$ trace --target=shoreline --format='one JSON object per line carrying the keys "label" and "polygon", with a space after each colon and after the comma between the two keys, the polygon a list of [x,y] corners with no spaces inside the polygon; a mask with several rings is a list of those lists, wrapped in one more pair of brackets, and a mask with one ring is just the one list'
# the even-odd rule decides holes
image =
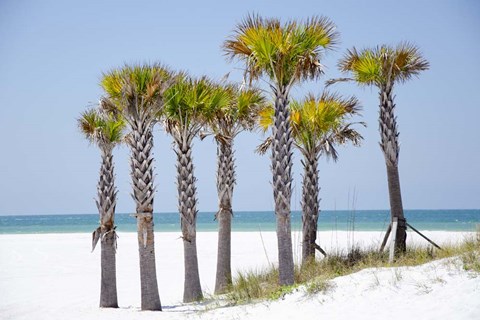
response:
{"label": "shoreline", "polygon": [[[64,231],[48,232],[50,231],[42,232],[28,232],[6,233],[1,233],[0,231],[0,236],[14,235],[18,236],[27,235],[53,235],[57,234],[61,235],[76,234],[86,234],[91,235],[91,234],[95,228],[92,228],[92,231]],[[464,233],[470,233],[475,234],[477,230],[449,230],[435,229],[433,230],[429,229],[417,229],[421,232],[427,232]],[[232,233],[268,233],[272,232],[275,233],[275,230],[232,230]],[[353,231],[342,229],[336,230],[319,230],[318,233],[333,233],[337,232],[344,233],[351,233]],[[372,229],[373,230],[356,230],[352,233],[359,233],[369,232],[376,233],[376,232],[384,234],[385,230]],[[161,231],[154,231],[155,234],[181,233],[181,231],[159,230]],[[129,230],[127,231],[117,231],[117,235],[126,234],[135,234],[138,232]],[[200,233],[218,233],[218,230],[197,230],[197,234]],[[301,229],[292,229],[292,233],[301,233]],[[413,231],[407,229],[407,233],[413,234]]]}

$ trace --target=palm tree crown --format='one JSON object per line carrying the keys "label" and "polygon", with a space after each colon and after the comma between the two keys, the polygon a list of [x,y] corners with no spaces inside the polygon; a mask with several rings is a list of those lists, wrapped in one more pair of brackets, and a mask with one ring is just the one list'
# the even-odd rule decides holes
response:
{"label": "palm tree crown", "polygon": [[342,144],[349,140],[355,145],[359,144],[361,137],[359,133],[351,128],[352,123],[347,123],[347,119],[360,111],[359,103],[356,97],[344,98],[339,95],[325,92],[317,99],[313,94],[309,94],[304,100],[300,101],[294,100],[290,106],[292,111],[291,115],[292,131],[296,147],[303,153],[308,153],[312,152],[322,154],[337,160],[337,153],[334,147],[335,144]]}
{"label": "palm tree crown", "polygon": [[163,109],[163,93],[172,83],[174,76],[172,72],[166,67],[159,64],[145,65],[126,65],[122,68],[112,70],[104,74],[100,84],[105,91],[110,101],[104,100],[102,107],[114,112],[121,112],[129,122],[135,120],[150,121],[155,121],[157,114]]}
{"label": "palm tree crown", "polygon": [[230,84],[225,86],[218,86],[216,90],[223,90],[225,99],[229,101],[217,106],[219,107],[209,114],[207,121],[207,130],[214,135],[217,140],[227,140],[235,138],[239,133],[246,130],[251,131],[256,127],[259,114],[266,106],[266,101],[259,89],[252,87],[243,89],[237,85]]}
{"label": "palm tree crown", "polygon": [[194,137],[207,122],[220,109],[224,109],[230,102],[229,92],[224,90],[205,77],[194,79],[181,74],[177,80],[165,93],[165,108],[161,114],[165,119],[167,131],[171,133],[173,137],[184,137],[190,140]]}
{"label": "palm tree crown", "polygon": [[116,145],[123,142],[125,126],[125,122],[122,118],[117,118],[111,115],[103,115],[93,108],[82,113],[78,121],[78,125],[80,130],[84,135],[92,144],[96,144],[102,150],[106,148],[111,149]]}
{"label": "palm tree crown", "polygon": [[334,24],[327,17],[313,17],[301,23],[294,21],[289,21],[283,24],[276,18],[265,19],[254,14],[247,16],[237,27],[234,35],[223,44],[226,54],[232,58],[237,58],[246,62],[246,72],[252,81],[264,75],[275,81],[276,85],[290,87],[295,81],[319,78],[323,71],[320,61],[323,50],[331,47],[336,44],[338,37]]}
{"label": "palm tree crown", "polygon": [[384,45],[369,49],[364,49],[358,52],[356,48],[348,50],[344,57],[339,62],[339,69],[344,72],[350,72],[353,76],[353,80],[360,84],[369,85],[374,85],[380,87],[389,83],[404,82],[415,76],[418,76],[420,72],[429,69],[429,62],[421,55],[419,48],[412,44],[404,42],[394,48],[390,46]]}
{"label": "palm tree crown", "polygon": [[[293,100],[290,105],[291,115],[290,119],[292,128],[292,134],[295,146],[305,155],[315,154],[324,155],[337,161],[338,155],[334,145],[339,144],[343,144],[349,141],[358,146],[363,137],[356,131],[350,127],[354,124],[364,125],[363,122],[354,123],[347,121],[351,116],[358,115],[361,109],[359,105],[359,100],[355,97],[345,98],[338,94],[330,93],[325,90],[319,98],[312,94],[308,94],[306,98],[302,100]],[[259,125],[265,132],[273,123],[273,118],[274,112],[273,108],[269,107],[260,111],[259,118]],[[270,137],[265,143],[259,146],[258,151],[264,154],[271,144]]]}

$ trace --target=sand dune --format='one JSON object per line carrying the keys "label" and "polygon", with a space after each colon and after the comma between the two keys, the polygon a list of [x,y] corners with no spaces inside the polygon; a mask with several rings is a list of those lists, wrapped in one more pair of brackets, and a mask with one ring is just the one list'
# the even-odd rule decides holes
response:
{"label": "sand dune", "polygon": [[[164,311],[161,315],[161,319],[318,319],[378,319],[386,317],[390,319],[477,319],[480,312],[480,278],[463,270],[459,259],[442,260],[416,267],[370,269],[333,280],[331,289],[326,293],[309,296],[302,288],[278,301],[215,309],[211,305],[199,304],[185,305],[181,303],[183,287],[183,248],[179,233],[156,233],[156,247],[157,269],[160,294]],[[159,319],[159,313],[140,311],[140,285],[136,233],[120,233],[118,241],[117,268],[118,295],[120,308],[115,310],[98,309],[100,282],[100,251],[90,252],[90,234],[0,235],[0,319]],[[234,232],[232,241],[233,271],[265,267],[276,262],[276,237],[274,232]],[[203,290],[212,293],[214,287],[217,235],[213,232],[200,232],[198,236],[199,267]],[[319,237],[323,247],[328,251],[345,249],[354,242],[362,246],[378,245],[383,235],[379,232],[356,232],[354,239],[347,231],[321,232]],[[432,231],[425,234],[440,243],[461,241],[466,233]],[[295,257],[300,257],[300,234],[293,233]],[[424,242],[416,236],[409,234],[409,242]],[[404,305],[393,313],[391,309]]]}

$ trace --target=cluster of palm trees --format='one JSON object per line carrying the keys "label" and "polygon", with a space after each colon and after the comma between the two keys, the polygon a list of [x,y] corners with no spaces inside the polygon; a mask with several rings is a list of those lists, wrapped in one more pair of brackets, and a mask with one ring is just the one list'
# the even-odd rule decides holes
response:
{"label": "cluster of palm trees", "polygon": [[[212,80],[206,77],[194,78],[183,72],[176,72],[160,64],[126,65],[103,74],[101,85],[105,92],[97,108],[84,112],[78,120],[79,127],[88,139],[100,148],[102,159],[98,188],[97,205],[100,216],[100,225],[94,232],[92,238],[92,251],[99,239],[101,243],[101,267],[102,273],[100,307],[117,307],[115,264],[116,240],[114,217],[117,192],[114,183],[113,148],[120,143],[126,143],[131,149],[130,167],[132,182],[132,198],[135,200],[140,264],[142,310],[161,310],[156,274],[153,222],[153,206],[155,193],[152,150],[153,146],[153,128],[158,122],[173,139],[177,163],[178,208],[181,220],[185,275],[183,301],[188,302],[203,299],[198,268],[196,237],[197,200],[192,149],[194,137],[213,136],[217,146],[217,186],[219,207],[215,217],[219,221],[217,266],[215,293],[225,293],[232,283],[231,266],[231,246],[232,196],[235,184],[234,138],[243,131],[251,131],[259,127],[266,131],[271,128],[270,137],[258,148],[262,152],[271,151],[274,199],[277,224],[279,284],[290,285],[294,283],[294,267],[291,236],[290,208],[292,188],[292,154],[295,146],[303,156],[302,220],[303,224],[302,263],[315,258],[317,226],[319,211],[319,182],[318,159],[323,155],[337,160],[336,146],[349,142],[358,146],[363,137],[353,127],[364,123],[350,121],[360,110],[359,101],[354,97],[346,97],[327,91],[298,100],[290,99],[291,88],[307,80],[316,80],[323,74],[322,55],[337,43],[339,35],[333,22],[324,17],[315,17],[302,21],[290,21],[283,23],[277,19],[265,19],[253,13],[238,24],[233,34],[224,43],[224,51],[229,57],[245,62],[244,84],[240,85]],[[339,62],[340,70],[351,74],[351,78],[332,79],[328,85],[341,81],[354,81],[361,85],[374,85],[380,89],[380,119],[381,147],[386,159],[392,216],[398,219],[396,246],[398,254],[405,249],[405,223],[401,199],[398,169],[398,133],[394,114],[393,87],[396,82],[406,81],[428,67],[428,63],[413,44],[404,43],[394,48],[386,46],[358,51],[353,47]],[[273,99],[265,98],[265,91],[252,85],[258,78],[268,82]]]}

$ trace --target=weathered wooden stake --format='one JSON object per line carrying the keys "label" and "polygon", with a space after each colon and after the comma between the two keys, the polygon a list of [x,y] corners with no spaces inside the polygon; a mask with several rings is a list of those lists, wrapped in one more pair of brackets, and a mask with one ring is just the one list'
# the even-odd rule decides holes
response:
{"label": "weathered wooden stake", "polygon": [[314,243],[315,249],[316,249],[326,257],[327,255],[326,253],[318,244]]}
{"label": "weathered wooden stake", "polygon": [[392,224],[390,223],[386,231],[386,233],[383,240],[379,251],[382,252],[383,252],[385,246],[388,240],[388,238],[390,234],[392,226]]}
{"label": "weathered wooden stake", "polygon": [[424,235],[419,231],[410,225],[411,224],[406,223],[407,226],[417,233],[426,240],[434,246],[439,249],[442,250],[442,248],[431,240]]}
{"label": "weathered wooden stake", "polygon": [[397,229],[398,225],[398,218],[396,217],[394,217],[392,223],[392,237],[390,245],[389,259],[389,263],[392,263],[394,259],[395,246]]}

